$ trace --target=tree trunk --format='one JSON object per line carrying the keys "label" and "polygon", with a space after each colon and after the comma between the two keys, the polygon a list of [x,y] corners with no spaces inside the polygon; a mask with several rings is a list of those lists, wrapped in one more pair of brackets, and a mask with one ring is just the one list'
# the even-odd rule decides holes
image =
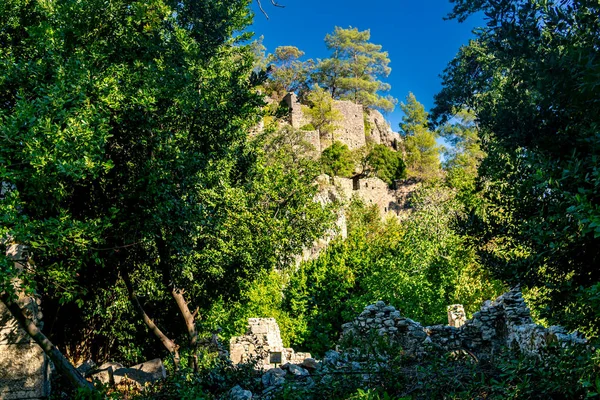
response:
{"label": "tree trunk", "polygon": [[189,309],[188,304],[184,299],[184,290],[172,288],[172,295],[176,302],[185,322],[189,336],[191,353],[190,358],[190,365],[192,365],[194,372],[198,372],[198,334],[195,323],[195,314],[191,313]]}
{"label": "tree trunk", "polygon": [[188,334],[191,352],[189,362],[195,373],[198,369],[198,333],[195,324],[195,315],[190,312],[188,305],[184,297],[184,290],[176,288],[176,285],[172,277],[169,261],[170,257],[170,249],[166,241],[163,237],[159,237],[156,241],[159,258],[159,267],[161,270],[164,284],[170,289],[173,297],[184,320]]}
{"label": "tree trunk", "polygon": [[179,346],[172,340],[165,335],[148,315],[145,311],[134,290],[128,275],[126,268],[122,268],[123,278],[131,301],[137,310],[150,331],[160,340],[163,345],[173,356],[174,360],[175,370],[179,369],[180,358],[179,353]]}
{"label": "tree trunk", "polygon": [[91,391],[95,391],[94,386],[83,377],[57,348],[40,330],[31,319],[29,319],[23,309],[15,302],[11,300],[7,294],[2,294],[1,300],[19,324],[29,335],[43,350],[53,363],[60,374],[68,379],[69,382],[76,388],[86,389]]}

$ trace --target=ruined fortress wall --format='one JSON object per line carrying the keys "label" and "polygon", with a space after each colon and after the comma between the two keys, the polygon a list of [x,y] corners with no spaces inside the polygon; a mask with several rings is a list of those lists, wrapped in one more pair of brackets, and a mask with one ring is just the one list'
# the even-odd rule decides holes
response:
{"label": "ruined fortress wall", "polygon": [[[0,399],[6,400],[19,399],[39,399],[44,398],[50,394],[49,374],[49,361],[42,349],[30,337],[20,326],[2,302],[0,302]],[[41,320],[42,316],[38,300],[34,298],[21,293],[18,300],[19,305],[27,310],[30,318],[40,327],[42,326]],[[10,245],[6,254],[18,263],[24,262],[26,249],[23,245]]]}
{"label": "ruined fortress wall", "polygon": [[[588,341],[577,333],[568,333],[566,329],[559,326],[543,327],[534,323],[519,288],[518,287],[498,297],[495,301],[486,301],[470,320],[461,321],[453,326],[444,325],[424,326],[402,315],[393,306],[387,306],[381,301],[369,306],[352,322],[342,325],[342,337],[351,337],[364,340],[373,332],[388,336],[393,341],[402,345],[402,349],[409,354],[420,355],[427,353],[429,345],[447,351],[467,349],[481,357],[488,357],[504,347],[512,348],[526,355],[541,355],[549,345],[553,343],[563,346],[570,345],[586,345]],[[458,305],[452,305],[455,309],[450,311],[455,312]]]}
{"label": "ruined fortress wall", "polygon": [[[390,214],[399,216],[406,207],[406,203],[409,197],[405,194],[406,188],[402,185],[397,189],[390,189],[387,183],[378,178],[374,177],[357,179],[335,177],[336,186],[341,193],[344,199],[348,201],[354,196],[360,198],[367,206],[376,205],[380,210],[381,214],[384,218]],[[409,189],[414,191],[414,185]]]}
{"label": "ruined fortress wall", "polygon": [[246,334],[242,336],[232,337],[230,341],[230,359],[234,364],[247,363],[253,360],[257,361],[256,368],[267,370],[288,363],[301,363],[305,359],[311,357],[310,353],[297,353],[291,348],[284,348],[280,333],[279,326],[274,318],[248,318],[248,328]]}
{"label": "ruined fortress wall", "polygon": [[299,129],[308,123],[302,111],[300,103],[295,93],[288,93],[283,100],[287,105],[290,111],[288,121],[291,126],[297,129]]}
{"label": "ruined fortress wall", "polygon": [[[345,144],[352,150],[365,146],[366,143],[365,134],[363,112],[362,106],[349,101],[334,101],[334,107],[340,111],[342,115],[342,120],[335,123],[338,127],[333,134],[335,140]],[[304,115],[302,111],[302,107],[294,93],[290,93],[283,98],[290,110],[288,123],[298,130],[310,122]],[[331,135],[326,135],[320,138],[316,137],[319,139],[319,146],[314,145],[322,151],[331,144],[332,140]]]}
{"label": "ruined fortress wall", "polygon": [[314,147],[314,156],[318,158],[322,152],[321,145],[321,140],[318,132],[316,131],[305,131],[304,134],[304,139]]}
{"label": "ruined fortress wall", "polygon": [[[335,101],[334,107],[341,112],[343,120],[335,124],[339,126],[334,132],[334,138],[335,140],[345,144],[352,150],[366,146],[363,112],[363,107],[350,101]],[[331,139],[329,137],[327,143],[331,143]]]}

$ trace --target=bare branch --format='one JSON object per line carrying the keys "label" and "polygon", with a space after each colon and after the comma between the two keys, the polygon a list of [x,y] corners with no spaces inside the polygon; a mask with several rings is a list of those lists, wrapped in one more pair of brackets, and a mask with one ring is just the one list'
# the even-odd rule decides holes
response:
{"label": "bare branch", "polygon": [[[256,0],[259,8],[260,10],[266,18],[268,21],[269,17],[268,14],[267,14],[262,5],[261,0]],[[285,8],[286,7],[278,3],[274,0],[270,0],[272,5],[276,7],[283,8]]]}
{"label": "bare branch", "polygon": [[268,21],[269,17],[268,15],[265,11],[262,6],[261,1],[262,0],[257,0],[257,4],[258,4],[260,10],[266,18]]}

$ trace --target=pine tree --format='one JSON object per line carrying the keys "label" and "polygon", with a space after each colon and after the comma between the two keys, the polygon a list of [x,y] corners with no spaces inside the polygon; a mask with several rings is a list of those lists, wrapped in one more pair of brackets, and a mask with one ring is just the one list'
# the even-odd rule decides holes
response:
{"label": "pine tree", "polygon": [[308,76],[314,64],[313,60],[303,61],[299,60],[306,54],[295,46],[281,46],[276,48],[275,52],[267,57],[267,63],[270,68],[269,79],[265,85],[268,94],[278,100],[282,98],[289,92],[296,92],[307,88],[308,84]]}
{"label": "pine tree", "polygon": [[385,111],[392,111],[396,103],[395,99],[390,96],[382,95],[378,93],[390,91],[390,85],[379,80],[390,75],[391,69],[388,65],[390,61],[387,52],[382,51],[382,46],[370,43],[370,30],[360,31],[356,28],[344,29],[336,26],[334,33],[326,36],[325,41],[328,49],[332,51],[332,57],[319,62],[314,78],[318,84],[328,89],[333,98],[353,101],[366,107],[376,108]]}
{"label": "pine tree", "polygon": [[429,180],[439,176],[441,172],[440,158],[439,158],[441,147],[436,144],[437,133],[429,129],[427,121],[428,114],[425,110],[423,105],[417,101],[413,94],[410,92],[406,99],[406,103],[401,103],[400,107],[404,113],[400,127],[403,138],[403,145],[406,158],[407,176],[423,180]]}

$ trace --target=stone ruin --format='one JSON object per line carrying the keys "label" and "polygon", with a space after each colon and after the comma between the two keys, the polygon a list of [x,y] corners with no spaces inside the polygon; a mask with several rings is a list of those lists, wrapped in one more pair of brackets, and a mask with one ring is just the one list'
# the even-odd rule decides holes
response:
{"label": "stone ruin", "polygon": [[248,330],[246,334],[242,336],[232,337],[230,341],[230,359],[235,364],[246,363],[256,361],[256,368],[268,370],[288,363],[293,364],[299,364],[312,357],[309,353],[296,352],[291,348],[284,348],[281,337],[279,327],[274,318],[250,318],[248,321]]}
{"label": "stone ruin", "polygon": [[[468,353],[477,359],[484,359],[503,347],[509,347],[528,355],[543,356],[545,347],[554,343],[562,346],[571,345],[586,345],[587,341],[576,333],[567,333],[564,328],[556,326],[545,328],[533,323],[530,313],[519,289],[515,288],[492,301],[486,301],[480,310],[474,314],[472,319],[467,321],[463,306],[456,304],[448,307],[448,325],[423,326],[409,318],[403,317],[399,311],[381,301],[368,306],[355,320],[344,325],[340,342],[345,347],[340,351],[328,350],[321,360],[313,360],[308,353],[294,353],[292,349],[283,349],[277,324],[273,318],[264,319],[256,318],[250,319],[248,333],[243,336],[231,338],[231,361],[236,364],[247,362],[253,358],[259,361],[257,369],[266,370],[261,374],[262,390],[258,397],[264,399],[275,399],[286,383],[292,384],[294,388],[310,388],[318,381],[327,385],[332,382],[336,374],[348,374],[364,381],[371,379],[371,373],[386,367],[385,361],[373,362],[372,343],[377,344],[377,337],[387,340],[390,345],[396,345],[408,356],[417,359],[433,350]],[[226,398],[233,400],[249,400],[256,397],[254,393],[237,385],[228,392]],[[365,355],[360,349],[371,346]]]}
{"label": "stone ruin", "polygon": [[473,318],[465,321],[464,310],[460,305],[449,306],[449,325],[423,326],[409,318],[403,316],[393,306],[387,306],[381,301],[369,306],[352,322],[343,325],[342,338],[368,339],[373,333],[390,338],[392,342],[400,344],[406,353],[418,356],[426,353],[428,346],[445,351],[467,350],[480,357],[485,357],[504,347],[513,348],[527,355],[540,355],[547,346],[554,343],[562,346],[571,345],[585,345],[588,341],[577,333],[569,333],[560,326],[543,327],[534,323],[518,287],[498,297],[495,301],[486,301],[478,312],[474,313]]}
{"label": "stone ruin", "polygon": [[466,320],[466,315],[464,307],[460,304],[449,305],[447,310],[448,316],[448,325],[452,327],[459,328],[465,324]]}
{"label": "stone ruin", "polygon": [[[6,400],[15,399],[39,399],[47,397],[50,393],[50,363],[42,348],[33,341],[26,331],[22,329],[4,304],[0,301],[0,399]],[[25,309],[28,315],[38,327],[42,328],[42,316],[39,299],[20,292],[18,300],[18,304]],[[27,259],[27,248],[22,245],[8,245],[7,256],[13,259],[19,268]]]}
{"label": "stone ruin", "polygon": [[91,360],[87,360],[76,368],[83,376],[94,382],[99,382],[103,384],[112,386],[121,384],[123,382],[134,385],[139,388],[144,388],[146,384],[158,381],[166,378],[166,371],[160,358],[156,358],[130,367],[126,367],[122,364],[117,362],[107,362],[99,366]]}
{"label": "stone ruin", "polygon": [[[378,110],[367,110],[366,116],[362,105],[346,100],[334,100],[333,106],[342,114],[342,119],[334,124],[337,126],[333,134],[335,140],[347,145],[351,151],[352,150],[364,147],[368,141],[378,144],[383,144],[397,151],[400,138],[398,133],[393,132],[389,124]],[[288,123],[296,129],[300,129],[310,122],[304,115],[302,111],[302,106],[294,93],[288,93],[283,100],[290,109]],[[320,137],[317,131],[306,131],[307,140],[315,147],[318,154],[331,144],[331,134]],[[366,128],[365,120],[369,123]]]}
{"label": "stone ruin", "polygon": [[[362,313],[353,321],[342,325],[341,342],[357,344],[361,341],[371,343],[374,335],[388,338],[392,344],[399,345],[407,355],[422,356],[431,348],[446,351],[466,350],[480,358],[484,358],[505,347],[516,349],[526,355],[540,355],[549,344],[568,345],[585,345],[588,341],[577,333],[569,333],[560,326],[543,327],[534,323],[518,287],[498,297],[495,301],[486,301],[480,310],[474,314],[472,319],[467,321],[463,306],[459,304],[448,306],[448,325],[423,326],[412,319],[402,316],[399,311],[381,301],[366,307]],[[284,348],[281,338],[279,328],[274,318],[250,318],[246,335],[231,338],[230,344],[230,359],[235,364],[245,363],[257,360],[257,369],[267,370],[288,364],[302,365],[312,359],[310,353],[296,353],[292,348]],[[351,344],[346,350],[352,350]]]}

